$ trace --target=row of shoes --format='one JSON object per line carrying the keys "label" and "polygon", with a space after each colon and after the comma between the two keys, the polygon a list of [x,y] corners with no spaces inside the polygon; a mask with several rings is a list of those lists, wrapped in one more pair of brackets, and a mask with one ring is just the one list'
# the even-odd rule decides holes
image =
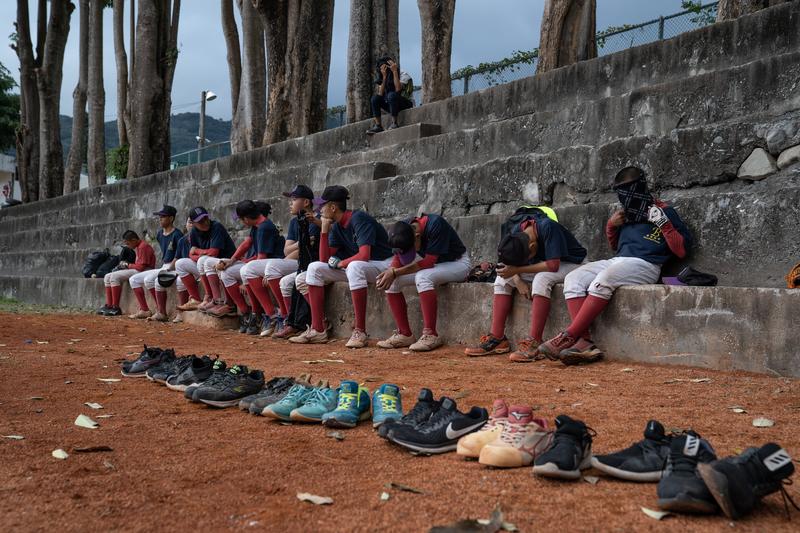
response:
{"label": "row of shoes", "polygon": [[[238,330],[240,334],[257,335],[263,337],[269,337],[277,339],[289,339],[302,332],[290,325],[282,315],[278,314],[270,316],[265,313],[257,313],[249,312],[239,315],[239,326]],[[329,332],[331,328],[329,321],[325,319],[326,332]]]}

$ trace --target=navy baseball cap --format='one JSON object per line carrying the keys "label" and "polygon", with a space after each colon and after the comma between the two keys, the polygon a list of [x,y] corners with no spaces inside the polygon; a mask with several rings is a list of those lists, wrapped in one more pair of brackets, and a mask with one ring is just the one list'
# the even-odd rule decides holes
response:
{"label": "navy baseball cap", "polygon": [[290,198],[303,198],[308,199],[314,201],[314,196],[313,191],[308,187],[304,185],[296,185],[291,192],[282,192],[283,196]]}
{"label": "navy baseball cap", "polygon": [[498,259],[501,263],[512,266],[522,266],[527,264],[530,255],[529,244],[530,239],[526,233],[521,233],[510,234],[503,238],[498,246]]}
{"label": "navy baseball cap", "polygon": [[164,204],[161,210],[153,213],[156,216],[170,216],[175,217],[177,214],[177,210],[175,207],[165,204]]}
{"label": "navy baseball cap", "polygon": [[197,206],[190,210],[189,214],[189,218],[195,223],[205,218],[209,218],[208,210],[201,206]]}
{"label": "navy baseball cap", "polygon": [[346,202],[349,198],[349,192],[347,188],[339,185],[333,185],[325,188],[320,198],[315,198],[314,203],[318,208],[330,201]]}

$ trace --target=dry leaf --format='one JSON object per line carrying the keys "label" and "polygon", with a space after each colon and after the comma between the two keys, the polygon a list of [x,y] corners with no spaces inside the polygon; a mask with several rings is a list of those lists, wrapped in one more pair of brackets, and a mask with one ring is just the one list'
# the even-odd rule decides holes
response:
{"label": "dry leaf", "polygon": [[111,470],[116,470],[115,466],[109,461],[108,460],[104,460],[103,465],[107,468]]}
{"label": "dry leaf", "polygon": [[402,355],[409,355],[412,353],[409,351],[404,351],[403,350]]}
{"label": "dry leaf", "polygon": [[339,431],[332,431],[327,433],[327,437],[333,438],[337,440],[337,441],[341,441],[345,439],[345,436],[343,432]]}
{"label": "dry leaf", "polygon": [[689,380],[693,383],[698,383],[711,382],[711,379],[709,378],[696,378]]}
{"label": "dry leaf", "polygon": [[75,419],[74,424],[81,427],[92,429],[96,429],[99,425],[99,424],[90,418],[82,414]]}
{"label": "dry leaf", "polygon": [[110,418],[114,415],[110,414],[104,414],[100,415],[96,415],[96,418]]}
{"label": "dry leaf", "polygon": [[28,400],[42,400],[45,398],[38,396],[33,396],[28,398],[30,399]]}
{"label": "dry leaf", "polygon": [[385,488],[399,490],[416,494],[426,494],[425,492],[419,489],[398,483],[391,482],[385,484]]}
{"label": "dry leaf", "polygon": [[667,516],[668,516],[672,513],[661,511],[656,511],[645,507],[641,507],[641,510],[647,515],[652,518],[656,520],[661,520]]}
{"label": "dry leaf", "polygon": [[589,386],[593,387],[597,387],[600,385],[593,383],[589,382],[585,383]]}
{"label": "dry leaf", "polygon": [[626,368],[628,367],[621,369],[621,372],[634,372],[634,369],[632,368]]}
{"label": "dry leaf", "polygon": [[300,493],[298,492],[296,496],[299,500],[308,502],[312,503],[316,505],[328,505],[333,504],[334,500],[332,498],[319,496],[308,493]]}
{"label": "dry leaf", "polygon": [[77,447],[73,447],[73,452],[83,453],[106,452],[113,451],[113,448],[105,445],[97,445],[99,446]]}
{"label": "dry leaf", "polygon": [[118,378],[97,378],[98,381],[109,383],[119,382],[122,380]]}
{"label": "dry leaf", "polygon": [[103,409],[103,407],[101,404],[92,402],[86,402],[83,404],[93,409]]}
{"label": "dry leaf", "polygon": [[4,435],[1,437],[14,440],[23,440],[24,438],[24,436],[18,435]]}
{"label": "dry leaf", "polygon": [[73,382],[69,380],[68,380],[63,383],[67,384],[72,384]]}
{"label": "dry leaf", "polygon": [[53,457],[60,460],[64,460],[68,458],[68,454],[62,449],[55,449],[51,454]]}
{"label": "dry leaf", "polygon": [[87,330],[88,329],[84,327],[81,327],[77,329],[82,332],[86,332]]}
{"label": "dry leaf", "polygon": [[37,339],[36,343],[41,345],[48,344],[49,344],[49,341],[38,341]]}
{"label": "dry leaf", "polygon": [[583,480],[593,485],[595,485],[600,481],[599,477],[595,476],[585,476],[584,475]]}
{"label": "dry leaf", "polygon": [[763,428],[768,427],[773,427],[776,423],[772,420],[764,417],[757,417],[752,422],[753,427],[759,427]]}
{"label": "dry leaf", "polygon": [[316,360],[308,360],[302,361],[303,363],[310,364],[336,363],[342,363],[346,362],[344,360],[336,359],[320,359]]}

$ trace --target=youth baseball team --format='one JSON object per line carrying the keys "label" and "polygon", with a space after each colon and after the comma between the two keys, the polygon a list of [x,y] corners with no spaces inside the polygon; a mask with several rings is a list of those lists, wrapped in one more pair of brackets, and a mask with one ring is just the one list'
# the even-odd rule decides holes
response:
{"label": "youth baseball team", "polygon": [[[239,316],[241,333],[258,334],[305,344],[327,343],[330,329],[325,314],[325,285],[342,280],[349,284],[355,320],[347,348],[367,347],[367,288],[371,283],[384,292],[397,329],[390,337],[377,343],[380,348],[427,352],[444,344],[437,331],[437,286],[466,281],[471,267],[469,253],[453,226],[437,214],[422,214],[396,222],[388,230],[364,210],[348,208],[349,192],[344,186],[327,186],[319,198],[306,185],[299,185],[285,194],[292,217],[285,238],[270,218],[270,205],[246,199],[236,205],[236,217],[251,231],[237,247],[223,223],[212,219],[203,206],[190,209],[185,234],[174,226],[178,210],[168,204],[155,214],[161,221],[156,238],[161,250],[162,265],[157,267],[154,249],[130,229],[123,236],[124,244],[136,253],[135,263],[124,263],[104,277],[107,302],[97,313],[111,316],[120,315],[121,284],[129,282],[140,309],[129,318],[168,321],[167,287],[176,284],[179,312],[198,310],[217,316]],[[532,301],[529,336],[518,341],[510,359],[521,363],[546,357],[570,364],[595,361],[604,355],[591,339],[590,327],[620,286],[657,283],[663,264],[673,257],[685,258],[692,237],[675,210],[649,192],[644,172],[635,166],[619,170],[613,184],[622,207],[609,218],[604,232],[615,255],[610,259],[585,263],[586,250],[549,207],[528,208],[499,243],[490,332],[465,350],[468,356],[510,353],[511,347],[504,327],[511,310],[514,289]],[[542,339],[554,285],[561,282],[571,321],[565,330],[550,340]],[[416,286],[423,320],[422,336],[413,336],[402,288]],[[286,320],[298,304],[307,305],[311,315],[304,330],[297,320]],[[144,292],[149,291],[158,308],[151,312]]]}

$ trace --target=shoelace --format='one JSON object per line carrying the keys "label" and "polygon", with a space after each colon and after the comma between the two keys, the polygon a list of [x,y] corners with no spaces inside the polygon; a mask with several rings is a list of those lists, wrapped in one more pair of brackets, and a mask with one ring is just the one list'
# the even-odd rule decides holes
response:
{"label": "shoelace", "polygon": [[509,424],[500,436],[501,441],[508,443],[515,447],[519,447],[520,444],[527,431],[527,425],[515,424]]}
{"label": "shoelace", "polygon": [[418,402],[412,409],[412,410],[401,418],[401,422],[406,423],[410,423],[414,425],[420,424],[428,419],[431,413],[428,402]]}
{"label": "shoelace", "polygon": [[332,389],[314,389],[306,400],[305,405],[313,405],[326,404],[330,399],[328,395]]}
{"label": "shoelace", "polygon": [[482,346],[487,344],[492,345],[496,343],[496,339],[495,339],[490,335],[482,335],[479,340],[479,344]]}
{"label": "shoelace", "polygon": [[378,398],[379,400],[381,409],[385,412],[397,412],[397,397],[387,394],[379,394]]}
{"label": "shoelace", "polygon": [[340,392],[336,409],[337,411],[342,410],[351,410],[356,402],[357,400],[357,395],[354,393],[342,393]]}
{"label": "shoelace", "polygon": [[306,387],[302,385],[296,384],[291,387],[285,397],[280,401],[284,402],[297,401],[308,391]]}
{"label": "shoelace", "polygon": [[[738,461],[751,479],[755,480],[757,484],[772,484],[777,482],[772,480],[764,473],[764,469],[758,465],[759,461],[754,450],[750,454]],[[777,481],[781,493],[787,518],[791,522],[789,503],[797,510],[800,511],[800,508],[788,493],[785,487],[794,483],[790,478]]]}

